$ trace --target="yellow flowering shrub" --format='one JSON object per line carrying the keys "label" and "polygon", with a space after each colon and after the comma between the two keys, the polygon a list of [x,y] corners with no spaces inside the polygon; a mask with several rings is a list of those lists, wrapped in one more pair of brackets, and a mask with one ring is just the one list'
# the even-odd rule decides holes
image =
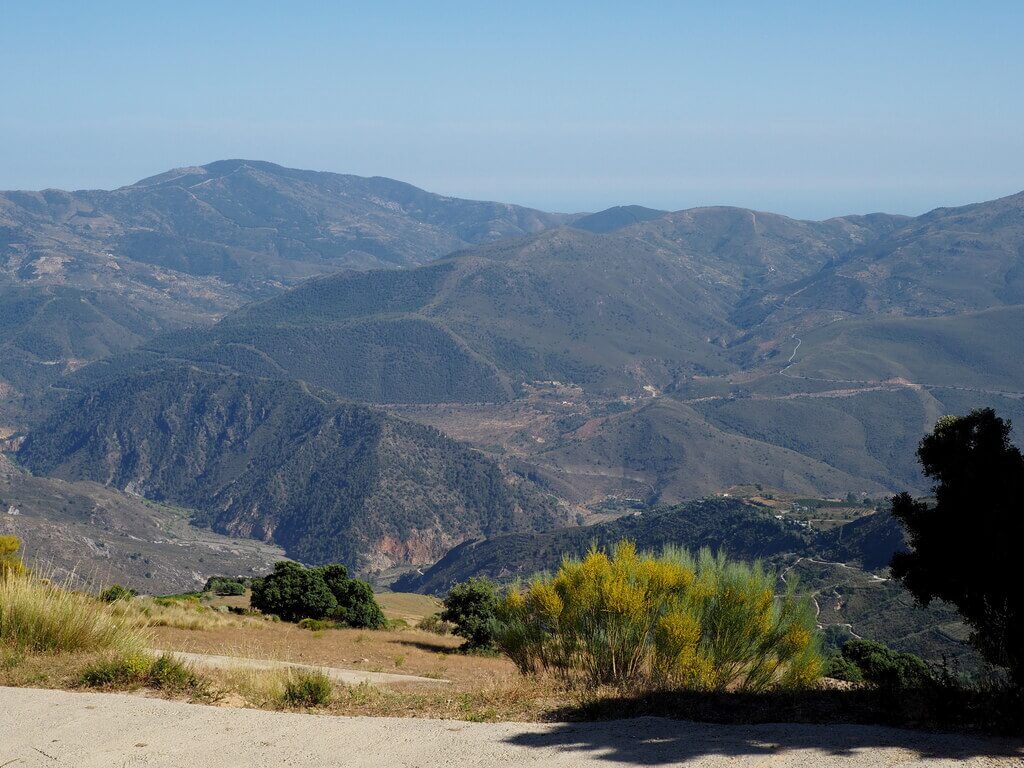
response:
{"label": "yellow flowering shrub", "polygon": [[607,552],[594,548],[580,560],[566,558],[556,574],[510,590],[499,605],[497,643],[525,675],[549,671],[571,682],[712,690],[733,689],[762,690],[772,686],[805,686],[820,676],[821,662],[813,612],[808,600],[799,598],[791,588],[781,597],[774,593],[775,578],[759,565],[729,562],[724,556],[703,551],[695,558],[683,551],[669,548],[657,555],[638,552],[634,544],[624,540]]}
{"label": "yellow flowering shrub", "polygon": [[0,536],[0,577],[10,574],[20,574],[24,572],[25,568],[22,560],[18,553],[21,547],[21,542],[17,537],[9,535]]}

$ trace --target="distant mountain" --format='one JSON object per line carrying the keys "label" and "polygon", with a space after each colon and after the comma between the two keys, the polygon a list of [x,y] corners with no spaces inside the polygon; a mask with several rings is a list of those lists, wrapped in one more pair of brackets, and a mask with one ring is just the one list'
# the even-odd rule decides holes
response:
{"label": "distant mountain", "polygon": [[[854,489],[875,495],[885,492],[890,475],[875,483],[858,474],[851,474],[809,454],[781,446],[777,435],[759,440],[720,426],[702,416],[693,406],[663,396],[623,412],[587,421],[584,427],[531,454],[530,461],[569,484],[581,482],[574,477],[579,471],[582,481],[611,495],[621,495],[664,504],[705,496],[739,483],[757,483],[795,493],[836,495]],[[780,430],[793,429],[784,420],[778,424]]]}
{"label": "distant mountain", "polygon": [[886,314],[901,315],[945,315],[1024,304],[1024,192],[999,199],[956,208],[940,208],[916,218],[903,220],[886,235],[825,265],[819,272],[758,297],[761,310],[786,319],[813,312],[838,312],[862,315]]}
{"label": "distant mountain", "polygon": [[564,555],[581,556],[593,545],[606,548],[625,538],[636,543],[640,549],[657,551],[669,544],[694,551],[704,548],[725,552],[731,557],[748,561],[757,559],[789,563],[797,557],[824,558],[872,572],[887,570],[892,554],[906,547],[902,529],[888,511],[872,513],[822,532],[814,532],[775,517],[772,509],[739,498],[707,497],[675,505],[645,509],[596,525],[527,533],[505,534],[489,538],[468,540],[456,546],[428,569],[406,574],[397,581],[394,588],[443,595],[453,585],[474,576],[485,576],[503,584],[538,573],[556,570]]}
{"label": "distant mountain", "polygon": [[158,501],[167,501],[196,510],[193,521],[228,535],[249,537],[279,544],[291,556],[311,563],[342,561],[366,573],[397,565],[429,562],[466,537],[549,527],[563,519],[555,505],[521,478],[506,477],[493,462],[432,430],[361,406],[340,403],[302,383],[213,374],[183,365],[159,364],[84,387],[23,443],[17,458],[33,471],[68,480],[91,480]]}
{"label": "distant mountain", "polygon": [[611,232],[630,225],[660,217],[669,212],[635,205],[617,206],[592,214],[581,217],[572,222],[573,227],[600,234]]}
{"label": "distant mountain", "polygon": [[412,270],[339,274],[315,279],[290,292],[234,313],[214,328],[160,337],[145,348],[176,357],[216,362],[263,376],[298,376],[350,398],[374,402],[500,401],[513,397],[524,380],[555,379],[579,382],[596,390],[635,391],[648,384],[663,386],[681,372],[725,372],[732,367],[708,337],[727,333],[726,305],[673,260],[634,240],[562,229],[524,240],[490,246]]}
{"label": "distant mountain", "polygon": [[277,293],[285,285],[311,276],[348,268],[397,267],[419,264],[469,246],[540,231],[568,221],[568,217],[500,203],[470,201],[436,195],[394,180],[296,170],[258,161],[230,160],[168,172],[113,191],[0,192],[0,314],[9,315],[8,308],[27,307],[11,332],[9,316],[0,320],[0,346],[12,332],[45,341],[37,350],[26,341],[14,343],[0,370],[0,422],[7,388],[18,394],[47,385],[55,374],[135,345],[143,337],[185,326],[206,324],[248,301]]}
{"label": "distant mountain", "polygon": [[146,348],[180,357],[215,361],[265,376],[294,375],[352,398],[375,402],[459,402],[504,400],[514,396],[520,382],[534,380],[572,381],[594,392],[643,392],[645,387],[664,388],[681,376],[724,374],[737,368],[725,350],[736,330],[729,317],[756,258],[762,259],[757,269],[771,275],[774,254],[803,250],[803,272],[812,273],[826,260],[872,236],[873,230],[834,223],[815,224],[762,215],[767,221],[751,230],[733,209],[703,209],[694,215],[703,228],[701,237],[691,242],[661,230],[665,217],[606,236],[564,229],[479,248],[413,270],[338,274],[313,280],[295,290],[235,312],[214,328],[157,339]]}
{"label": "distant mountain", "polygon": [[161,329],[160,325],[113,294],[92,293],[62,286],[18,286],[5,291],[0,290],[0,428],[20,422],[29,400],[66,372],[87,362],[133,346]]}
{"label": "distant mountain", "polygon": [[[69,260],[28,259],[27,234],[3,240],[9,275],[34,264],[0,306],[0,414],[20,406],[26,424],[64,400],[57,416],[30,432],[22,455],[38,470],[123,485],[138,479],[155,498],[173,498],[200,509],[202,523],[280,542],[299,558],[347,557],[366,567],[429,561],[449,545],[500,525],[490,500],[465,501],[462,474],[433,469],[414,483],[402,474],[362,495],[341,481],[342,476],[388,477],[348,454],[363,432],[383,451],[392,430],[430,442],[396,413],[479,449],[444,441],[432,449],[446,456],[473,456],[523,498],[494,495],[515,510],[509,530],[534,531],[553,522],[544,489],[587,519],[622,501],[652,505],[679,502],[752,482],[806,495],[883,494],[901,489],[928,491],[913,454],[920,438],[941,415],[989,405],[1011,419],[1024,420],[1020,276],[1024,271],[1024,194],[914,218],[876,214],[810,222],[739,208],[707,207],[669,213],[626,207],[576,219],[432,196],[394,182],[339,177],[236,161],[174,172],[110,193],[41,194],[4,207],[67,209],[60,222],[42,226],[31,237],[89,237],[126,247],[86,263],[107,265],[103,280]],[[252,394],[217,395],[243,415],[253,397],[277,416],[242,448],[220,437],[218,410],[210,423],[191,405],[185,444],[166,444],[165,415],[179,413],[182,369]],[[322,440],[288,420],[287,409],[318,412],[314,425],[341,408],[353,429],[330,428]],[[415,509],[408,512],[382,489],[393,486],[418,493]],[[95,195],[107,201],[86,227],[77,211]],[[151,225],[160,238],[133,252],[131,234]],[[329,465],[310,473],[332,440],[342,447]],[[289,464],[293,442],[316,460]],[[75,414],[75,403],[87,402],[102,423]],[[281,479],[310,478],[299,490]],[[154,454],[140,465],[137,444]],[[314,275],[286,290],[284,280]],[[386,269],[336,269],[387,264]]]}
{"label": "distant mountain", "polygon": [[[425,405],[519,409],[510,419],[522,430],[498,447],[489,436],[480,446],[525,463],[551,492],[585,505],[615,494],[668,504],[748,482],[815,494],[877,493],[902,488],[925,489],[913,455],[918,439],[941,414],[991,404],[1012,418],[1024,413],[1024,374],[1006,352],[1020,308],[1010,306],[931,318],[859,310],[843,298],[869,293],[868,283],[830,283],[835,290],[798,314],[793,308],[807,302],[800,291],[775,310],[766,298],[797,284],[810,286],[871,253],[889,253],[921,221],[882,214],[809,222],[737,208],[702,208],[651,217],[603,235],[566,227],[476,248],[415,268],[341,273],[314,278],[298,287],[231,313],[215,326],[160,335],[141,344],[138,353],[110,360],[103,375],[121,375],[150,359],[171,359],[268,379],[300,379],[351,400],[389,405]],[[551,420],[531,392],[547,381],[580,388]],[[415,416],[465,440],[476,440],[464,417],[438,411]],[[1014,233],[1013,206],[995,200],[996,215],[971,207],[973,217]]]}
{"label": "distant mountain", "polygon": [[733,302],[760,291],[818,273],[834,262],[882,239],[908,219],[884,214],[842,217],[821,221],[803,221],[776,214],[739,208],[718,206],[688,209],[662,216],[624,230],[622,234],[634,236],[655,247],[677,253],[702,280],[728,291]]}
{"label": "distant mountain", "polygon": [[195,167],[176,169],[112,191],[0,192],[0,239],[10,272],[26,280],[56,273],[70,275],[90,257],[137,262],[197,277],[215,277],[230,285],[291,280],[346,267],[401,266],[422,263],[470,245],[536,232],[568,221],[568,217],[500,203],[470,201],[436,195],[395,180],[289,169],[271,163],[246,160],[226,160]]}

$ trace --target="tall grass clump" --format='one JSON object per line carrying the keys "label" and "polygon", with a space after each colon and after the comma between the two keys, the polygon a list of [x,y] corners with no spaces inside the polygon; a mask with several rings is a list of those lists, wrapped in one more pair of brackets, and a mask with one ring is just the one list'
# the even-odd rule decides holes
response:
{"label": "tall grass clump", "polygon": [[146,687],[173,693],[189,693],[197,697],[206,697],[210,695],[209,683],[190,667],[172,654],[165,653],[156,657],[144,653],[130,652],[105,656],[86,667],[79,678],[80,684],[86,687],[119,690],[128,690]]}
{"label": "tall grass clump", "polygon": [[608,553],[593,548],[582,560],[566,559],[553,577],[536,579],[525,588],[511,589],[499,604],[495,641],[524,674],[551,672],[572,683],[631,687],[761,691],[774,687],[800,687],[820,678],[822,663],[811,601],[797,595],[792,586],[781,596],[775,594],[775,578],[760,565],[729,561],[704,549],[695,558],[681,550],[668,548],[659,556],[638,553],[633,543],[622,541]]}
{"label": "tall grass clump", "polygon": [[144,647],[143,639],[133,623],[93,597],[50,582],[30,572],[0,575],[0,646],[21,652],[47,653],[112,651],[122,653],[139,653]]}
{"label": "tall grass clump", "polygon": [[282,700],[287,706],[315,708],[325,706],[330,703],[333,693],[333,686],[329,677],[321,671],[296,671],[292,670],[285,682]]}

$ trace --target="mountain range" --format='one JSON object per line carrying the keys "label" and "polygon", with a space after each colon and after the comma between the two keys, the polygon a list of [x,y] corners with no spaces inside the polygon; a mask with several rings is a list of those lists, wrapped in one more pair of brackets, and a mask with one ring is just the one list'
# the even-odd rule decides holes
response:
{"label": "mountain range", "polygon": [[230,160],[173,170],[112,191],[0,191],[0,399],[7,391],[7,411],[26,391],[50,384],[58,375],[134,345],[160,331],[212,322],[228,311],[308,277],[345,268],[399,267],[420,264],[464,247],[543,230],[572,218],[506,204],[469,201],[432,194],[395,180],[295,170],[260,161]]}
{"label": "mountain range", "polygon": [[709,207],[669,212],[628,205],[593,214],[550,214],[516,206],[444,198],[395,181],[291,170],[256,161],[227,161],[173,171],[112,192],[0,193],[0,434],[19,462],[42,476],[92,482],[188,509],[196,525],[279,544],[290,555],[313,563],[338,558],[368,573],[431,563],[462,541],[604,520],[631,507],[678,504],[747,483],[810,496],[881,496],[900,489],[928,492],[913,455],[918,440],[940,415],[987,404],[1009,418],[1024,419],[1024,194],[916,217],[876,214],[809,221],[740,208]]}

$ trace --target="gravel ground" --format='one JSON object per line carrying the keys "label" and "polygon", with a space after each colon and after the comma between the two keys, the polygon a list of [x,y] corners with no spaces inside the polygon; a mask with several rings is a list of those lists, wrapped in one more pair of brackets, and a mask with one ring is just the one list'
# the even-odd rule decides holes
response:
{"label": "gravel ground", "polygon": [[878,727],[793,725],[726,726],[647,718],[637,720],[565,724],[474,723],[419,719],[333,717],[212,707],[120,694],[73,693],[49,690],[0,688],[0,768],[33,767],[117,768],[131,766],[230,768],[245,766],[488,766],[532,765],[554,768],[573,766],[667,766],[751,768],[755,766],[825,768],[832,766],[1024,766],[1024,742],[904,731]]}

